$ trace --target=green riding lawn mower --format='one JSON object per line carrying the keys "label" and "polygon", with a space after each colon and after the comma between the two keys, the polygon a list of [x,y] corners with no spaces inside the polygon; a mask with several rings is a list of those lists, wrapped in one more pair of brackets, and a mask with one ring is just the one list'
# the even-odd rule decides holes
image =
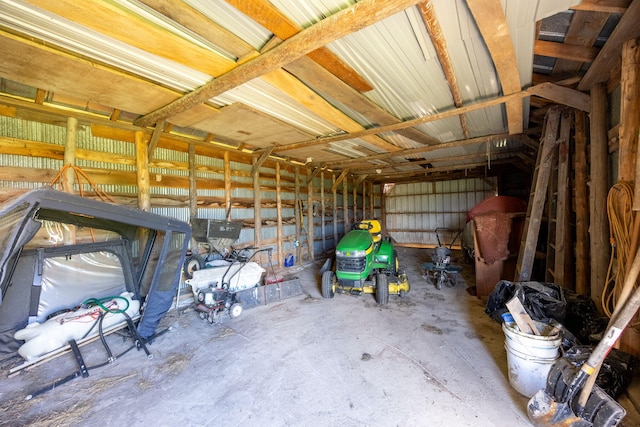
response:
{"label": "green riding lawn mower", "polygon": [[362,220],[354,225],[353,229],[346,234],[339,242],[336,248],[335,266],[331,270],[323,266],[322,281],[322,297],[332,299],[336,292],[353,294],[374,293],[378,304],[383,305],[388,303],[390,295],[398,295],[403,298],[409,291],[410,287],[406,274],[400,271],[396,252],[390,238],[382,238],[380,221],[376,220]]}

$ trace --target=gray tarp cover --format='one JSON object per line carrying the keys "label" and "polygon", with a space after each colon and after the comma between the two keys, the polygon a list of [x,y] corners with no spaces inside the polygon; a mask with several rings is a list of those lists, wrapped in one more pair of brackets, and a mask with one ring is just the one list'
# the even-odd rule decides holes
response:
{"label": "gray tarp cover", "polygon": [[[180,279],[181,269],[191,232],[189,225],[182,221],[126,207],[85,198],[61,192],[48,187],[43,187],[26,193],[0,206],[0,354],[14,352],[21,343],[13,340],[13,333],[26,325],[30,315],[40,315],[39,321],[66,301],[77,301],[85,297],[83,289],[87,289],[87,298],[109,294],[125,289],[145,298],[145,308],[138,327],[141,337],[146,338],[152,336],[162,317],[170,307]],[[38,250],[23,250],[23,246],[33,238],[41,227],[44,220],[115,232],[120,236],[118,240],[88,244],[52,246]],[[132,243],[141,231],[150,237],[143,248],[137,248],[137,264],[132,261]]]}

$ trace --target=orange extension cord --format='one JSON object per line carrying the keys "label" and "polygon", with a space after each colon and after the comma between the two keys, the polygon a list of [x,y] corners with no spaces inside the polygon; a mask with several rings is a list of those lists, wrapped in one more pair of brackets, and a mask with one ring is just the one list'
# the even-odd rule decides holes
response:
{"label": "orange extension cord", "polygon": [[[607,199],[607,211],[609,220],[610,238],[612,249],[606,280],[602,296],[602,306],[606,315],[611,317],[620,296],[627,272],[630,265],[631,240],[633,235],[634,213],[632,209],[633,203],[633,189],[631,184],[626,182],[618,182],[610,189]],[[638,326],[640,322],[636,321],[629,326]]]}
{"label": "orange extension cord", "polygon": [[84,198],[84,192],[81,177],[88,183],[102,201],[116,203],[114,199],[105,192],[99,188],[99,186],[89,178],[87,174],[79,167],[71,165],[64,165],[56,176],[51,182],[50,185],[54,188],[58,185],[61,190],[68,193],[71,193],[73,189],[68,188],[68,186],[64,178],[68,170],[72,170],[75,174],[79,189],[79,194]]}
{"label": "orange extension cord", "polygon": [[[71,165],[64,165],[56,176],[51,182],[50,184],[52,188],[56,188],[56,185],[61,190],[70,194],[74,189],[69,188],[67,181],[63,178],[66,176],[67,171],[72,170],[75,174],[80,196],[85,197],[83,186],[83,178],[88,183],[102,201],[107,202],[116,203],[112,197],[101,189],[99,187],[96,183],[92,181],[86,173],[79,167]],[[93,229],[90,229],[91,238],[95,242],[96,240]]]}

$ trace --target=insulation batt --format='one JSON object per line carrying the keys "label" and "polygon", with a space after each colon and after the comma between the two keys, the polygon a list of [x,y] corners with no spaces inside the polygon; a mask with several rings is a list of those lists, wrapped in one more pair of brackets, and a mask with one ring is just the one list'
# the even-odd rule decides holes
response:
{"label": "insulation batt", "polygon": [[[24,344],[18,349],[18,353],[26,360],[31,362],[48,353],[67,345],[71,339],[80,340],[92,329],[95,335],[98,331],[97,320],[103,311],[99,306],[96,306],[60,314],[47,320],[43,323],[32,323],[25,328],[17,331],[14,335],[15,340],[25,340]],[[125,320],[124,314],[108,312],[104,317],[102,327],[106,329],[120,322]],[[129,306],[126,312],[132,318],[139,310],[140,304],[138,300],[132,300],[133,293],[125,292],[120,295],[128,300]],[[103,302],[104,306],[112,310],[123,310],[126,305],[125,301],[117,298]]]}

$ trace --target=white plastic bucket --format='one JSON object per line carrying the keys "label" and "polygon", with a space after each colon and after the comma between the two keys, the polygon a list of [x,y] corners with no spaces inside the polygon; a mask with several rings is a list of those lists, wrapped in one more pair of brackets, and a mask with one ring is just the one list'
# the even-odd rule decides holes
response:
{"label": "white plastic bucket", "polygon": [[558,357],[562,338],[556,333],[550,334],[551,327],[541,322],[534,322],[542,335],[525,334],[516,329],[514,324],[505,322],[502,326],[505,336],[505,348],[507,352],[508,375],[511,386],[521,394],[527,397],[531,397],[538,391],[545,388],[547,376],[552,365]]}

